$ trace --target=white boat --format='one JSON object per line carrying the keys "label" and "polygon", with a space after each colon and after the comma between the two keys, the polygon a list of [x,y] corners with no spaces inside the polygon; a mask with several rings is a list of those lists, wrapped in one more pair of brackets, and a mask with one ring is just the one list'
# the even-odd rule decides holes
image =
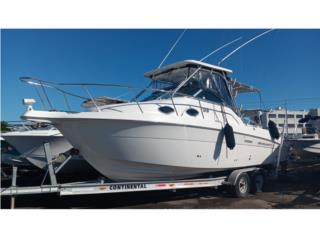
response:
{"label": "white boat", "polygon": [[18,151],[6,141],[5,140],[3,137],[0,137],[1,143],[1,164],[2,166],[7,165],[29,166],[30,166],[30,163],[24,159],[18,159],[17,157],[20,155]]}
{"label": "white boat", "polygon": [[[38,111],[30,107],[21,118],[36,121],[46,121],[55,125],[74,147],[78,149],[88,162],[98,171],[105,176],[115,181],[157,180],[166,179],[181,179],[214,172],[261,165],[274,164],[276,160],[277,151],[280,141],[272,138],[269,131],[257,126],[244,123],[238,113],[229,86],[231,70],[217,66],[193,60],[186,60],[146,73],[146,77],[151,78],[153,89],[152,94],[138,101],[147,93],[147,89],[139,94],[133,101],[102,106],[96,106],[97,111],[83,112],[74,113],[53,111]],[[226,125],[233,127],[235,146],[227,142]]]}
{"label": "white boat", "polygon": [[58,157],[60,153],[64,153],[73,147],[70,144],[62,135],[57,129],[53,127],[36,129],[27,128],[11,132],[3,133],[2,136],[6,141],[16,148],[19,153],[21,153],[21,156],[29,161],[34,165],[40,168],[44,168],[46,165],[45,154],[43,146],[44,143],[49,142],[51,148],[52,154],[54,158]]}
{"label": "white boat", "polygon": [[298,162],[319,162],[320,160],[320,117],[314,116],[309,116],[303,119],[302,118],[302,122],[307,122],[306,127],[307,127],[306,131],[308,132],[301,136],[291,139],[288,140],[292,148],[292,152],[291,152],[294,159]]}
{"label": "white boat", "polygon": [[[18,151],[22,155],[18,156],[10,156],[11,160],[15,162],[20,161],[25,161],[26,160],[33,165],[41,169],[46,169],[47,165],[47,162],[43,144],[45,143],[49,143],[52,156],[54,161],[54,165],[57,167],[61,164],[67,159],[70,154],[70,152],[73,148],[71,144],[64,138],[60,131],[52,126],[48,126],[43,128],[34,129],[26,127],[17,129],[19,130],[4,133],[1,136]],[[71,167],[67,172],[64,168],[64,173],[68,173],[74,171],[83,171],[86,169],[80,169],[80,167],[86,166],[87,168],[91,167],[87,164],[82,164],[86,161],[82,157],[78,156],[73,156],[72,159],[68,160]],[[9,156],[6,157],[9,159]]]}

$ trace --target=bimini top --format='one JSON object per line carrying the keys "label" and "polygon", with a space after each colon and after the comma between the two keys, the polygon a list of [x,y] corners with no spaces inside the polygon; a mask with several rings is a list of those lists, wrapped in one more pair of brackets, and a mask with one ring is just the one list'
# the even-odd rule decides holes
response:
{"label": "bimini top", "polygon": [[202,67],[206,69],[214,70],[222,72],[231,74],[232,72],[232,70],[231,70],[214,65],[210,64],[195,60],[186,60],[165,66],[161,68],[150,71],[145,73],[144,76],[150,78],[166,72],[169,71],[176,69],[182,68],[187,66],[191,66]]}

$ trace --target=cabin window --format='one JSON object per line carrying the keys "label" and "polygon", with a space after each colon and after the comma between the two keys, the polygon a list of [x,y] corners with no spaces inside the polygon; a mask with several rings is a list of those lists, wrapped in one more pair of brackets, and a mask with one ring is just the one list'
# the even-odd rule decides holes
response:
{"label": "cabin window", "polygon": [[189,108],[186,112],[187,114],[194,117],[198,115],[199,113],[196,109],[192,108]]}
{"label": "cabin window", "polygon": [[280,114],[279,113],[278,118],[285,118],[285,114]]}
{"label": "cabin window", "polygon": [[288,124],[288,127],[291,128],[295,128],[295,124]]}
{"label": "cabin window", "polygon": [[298,124],[297,126],[298,128],[302,128],[303,126],[303,124]]}
{"label": "cabin window", "polygon": [[176,87],[176,85],[174,84],[168,84],[160,85],[158,81],[156,83],[157,86],[153,86],[152,88],[155,89],[157,88],[159,90],[154,90],[151,94],[146,97],[142,98],[141,102],[142,101],[150,101],[162,98],[165,98],[165,96],[168,96],[170,91],[173,91]]}
{"label": "cabin window", "polygon": [[174,109],[172,107],[168,106],[161,106],[160,108],[159,106],[159,111],[163,112],[164,113],[168,114],[174,111]]}
{"label": "cabin window", "polygon": [[303,118],[303,115],[299,114],[298,114],[297,113],[296,118],[300,118],[298,119]]}
{"label": "cabin window", "polygon": [[[186,85],[177,92],[181,92],[184,87],[192,87],[196,93],[193,96],[199,98],[214,102],[223,103],[223,102],[227,105],[232,107],[234,104],[228,88],[224,78],[218,73],[207,70],[200,70],[195,74],[190,82],[191,86]],[[197,93],[196,88],[198,91]]]}
{"label": "cabin window", "polygon": [[269,116],[268,114],[269,118],[276,118],[276,114],[269,114]]}
{"label": "cabin window", "polygon": [[[209,101],[220,103],[223,103],[233,108],[234,103],[224,77],[220,73],[209,70],[204,69],[197,71],[198,69],[198,67],[191,66],[177,69],[172,69],[166,72],[157,75],[152,77],[153,81],[153,87],[154,91],[146,97],[142,97],[147,91],[145,91],[138,95],[140,99],[142,98],[142,101],[147,101],[159,99],[164,99],[172,97],[172,92],[184,81],[189,77],[192,76],[186,83],[186,84],[178,89],[174,96],[175,97],[191,96]],[[162,87],[164,85],[159,83],[167,83],[166,87]],[[192,75],[196,70],[196,74]]]}
{"label": "cabin window", "polygon": [[177,96],[182,96],[187,95],[194,96],[201,92],[201,87],[198,81],[196,80],[190,80],[187,84],[180,88],[178,92],[177,91]]}
{"label": "cabin window", "polygon": [[222,103],[222,100],[210,91],[206,90],[204,90],[200,92],[196,97],[201,99],[210,101],[220,103]]}

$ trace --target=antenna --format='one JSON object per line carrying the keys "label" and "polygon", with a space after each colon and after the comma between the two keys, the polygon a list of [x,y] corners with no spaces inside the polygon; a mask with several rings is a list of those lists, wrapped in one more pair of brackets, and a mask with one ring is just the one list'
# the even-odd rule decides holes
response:
{"label": "antenna", "polygon": [[161,62],[159,66],[157,67],[159,68],[161,67],[167,58],[170,54],[181,39],[186,31],[188,30],[186,28],[179,36],[176,41],[171,48],[164,58]]}
{"label": "antenna", "polygon": [[268,30],[252,38],[248,41],[241,45],[237,48],[227,55],[221,60],[218,63],[219,66],[221,66],[219,65],[231,56],[238,51],[243,47],[250,43],[251,42],[268,33],[272,31],[274,31],[274,29],[269,29],[271,30]]}
{"label": "antenna", "polygon": [[222,46],[216,49],[201,59],[200,60],[201,62],[209,57],[213,54],[228,46],[233,43],[240,40],[241,38],[242,40],[242,37],[238,37],[240,38],[235,39],[232,41],[226,44],[225,44]]}

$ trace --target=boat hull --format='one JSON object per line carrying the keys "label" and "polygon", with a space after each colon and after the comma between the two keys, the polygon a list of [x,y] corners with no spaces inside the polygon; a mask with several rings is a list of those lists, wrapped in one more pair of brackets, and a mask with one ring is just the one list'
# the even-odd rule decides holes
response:
{"label": "boat hull", "polygon": [[27,160],[22,158],[18,160],[18,156],[21,154],[19,152],[1,137],[1,165],[8,165],[25,166],[29,166],[31,165]]}
{"label": "boat hull", "polygon": [[4,135],[5,140],[17,149],[22,155],[26,159],[35,166],[42,169],[46,167],[47,163],[43,143],[50,143],[50,148],[52,156],[55,158],[59,156],[59,154],[63,153],[71,149],[72,145],[60,134],[58,135],[54,135],[48,136],[44,135],[15,135]]}
{"label": "boat hull", "polygon": [[293,151],[292,151],[296,159],[297,159],[302,162],[316,161],[320,161],[320,139],[296,139],[290,141]]}
{"label": "boat hull", "polygon": [[115,181],[161,180],[166,179],[183,179],[207,173],[234,169],[265,164],[273,164],[276,158],[276,150],[279,145],[266,139],[257,138],[241,133],[235,132],[236,146],[232,151],[226,147],[224,136],[222,128],[208,128],[166,123],[145,121],[102,119],[68,119],[55,120],[55,125],[71,143],[95,169],[105,176]]}

